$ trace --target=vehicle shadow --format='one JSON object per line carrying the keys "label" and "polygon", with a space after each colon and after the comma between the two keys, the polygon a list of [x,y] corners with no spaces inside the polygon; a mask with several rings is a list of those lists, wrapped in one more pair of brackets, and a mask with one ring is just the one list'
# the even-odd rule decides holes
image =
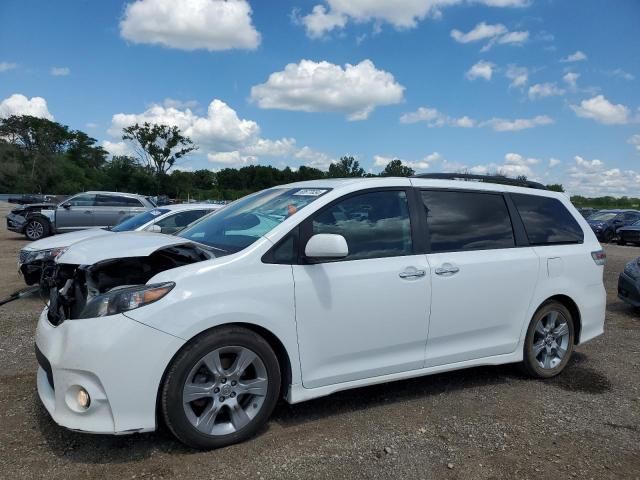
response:
{"label": "vehicle shadow", "polygon": [[[407,402],[462,390],[518,382],[538,382],[523,374],[517,365],[480,367],[394,382],[391,389],[388,383],[339,392],[329,396],[294,405],[290,405],[283,401],[278,404],[270,421],[258,432],[258,436],[264,435],[273,424],[286,428],[299,426],[325,418],[374,408],[378,406]],[[173,438],[166,428],[160,428],[157,432],[122,436],[92,435],[70,431],[56,425],[41,404],[36,394],[34,400],[37,404],[36,417],[39,429],[49,450],[59,457],[71,462],[98,464],[117,464],[141,460],[158,453],[185,455],[202,453],[186,447]],[[585,365],[587,358],[583,353],[575,352],[566,370],[562,375],[544,382],[551,386],[574,392],[599,394],[610,390],[611,385],[604,375]],[[241,444],[224,449],[225,454],[234,454],[228,449],[242,449]]]}

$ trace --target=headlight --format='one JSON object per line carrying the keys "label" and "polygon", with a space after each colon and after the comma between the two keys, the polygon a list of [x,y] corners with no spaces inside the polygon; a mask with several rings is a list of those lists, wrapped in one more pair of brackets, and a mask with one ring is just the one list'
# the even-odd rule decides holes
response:
{"label": "headlight", "polygon": [[91,299],[84,308],[78,318],[92,318],[113,315],[135,309],[152,303],[162,298],[174,288],[175,283],[170,282],[160,284],[144,285],[115,289]]}
{"label": "headlight", "polygon": [[53,260],[66,251],[69,247],[59,247],[57,248],[40,250],[28,252],[25,257],[22,263],[31,263],[35,261],[49,261]]}

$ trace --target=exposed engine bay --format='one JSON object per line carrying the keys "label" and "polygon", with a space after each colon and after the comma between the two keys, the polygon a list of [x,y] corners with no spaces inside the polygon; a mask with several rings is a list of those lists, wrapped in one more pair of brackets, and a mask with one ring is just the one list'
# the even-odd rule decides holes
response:
{"label": "exposed engine bay", "polygon": [[42,296],[49,299],[48,319],[55,326],[67,319],[82,318],[83,312],[91,300],[114,290],[126,287],[143,285],[160,272],[213,258],[213,254],[201,246],[191,243],[161,248],[147,256],[118,258],[104,260],[91,265],[77,265],[49,262],[42,267],[42,276],[40,280],[40,291]]}

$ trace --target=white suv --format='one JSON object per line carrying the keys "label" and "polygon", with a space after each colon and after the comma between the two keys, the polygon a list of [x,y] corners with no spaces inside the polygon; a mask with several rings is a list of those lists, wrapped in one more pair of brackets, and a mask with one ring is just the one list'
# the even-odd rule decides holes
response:
{"label": "white suv", "polygon": [[575,347],[603,333],[605,302],[603,279],[604,254],[590,227],[562,193],[486,183],[414,178],[373,178],[312,181],[271,188],[244,198],[186,228],[178,237],[151,233],[125,233],[79,242],[58,257],[50,279],[50,302],[39,320],[36,339],[39,396],[54,420],[64,427],[88,432],[118,434],[155,430],[161,418],[178,439],[195,448],[215,448],[243,440],[258,432],[281,396],[292,404],[356,387],[475,366],[520,362],[534,377],[551,377],[563,371]]}

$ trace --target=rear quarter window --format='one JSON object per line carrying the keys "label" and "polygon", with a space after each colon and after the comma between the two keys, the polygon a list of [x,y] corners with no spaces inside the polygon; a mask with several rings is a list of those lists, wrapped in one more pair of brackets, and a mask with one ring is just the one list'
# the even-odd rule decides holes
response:
{"label": "rear quarter window", "polygon": [[582,228],[560,200],[553,198],[522,194],[511,194],[512,198],[523,222],[529,242],[533,245],[547,245],[583,243],[584,235]]}

